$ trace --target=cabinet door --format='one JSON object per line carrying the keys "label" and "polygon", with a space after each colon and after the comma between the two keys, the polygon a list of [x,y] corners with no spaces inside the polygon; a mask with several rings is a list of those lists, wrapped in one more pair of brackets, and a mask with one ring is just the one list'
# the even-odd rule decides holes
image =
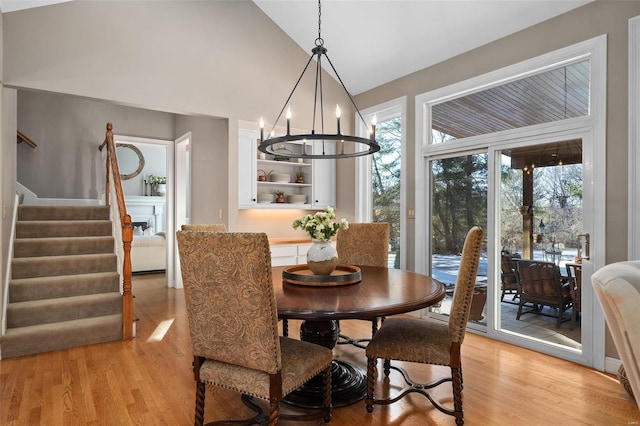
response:
{"label": "cabinet door", "polygon": [[257,144],[258,132],[253,130],[239,129],[238,136],[238,208],[256,207],[256,194],[257,168],[256,164],[257,160]]}
{"label": "cabinet door", "polygon": [[[317,209],[323,209],[328,206],[335,207],[336,203],[336,168],[335,159],[314,159],[312,174],[313,172],[312,208]],[[326,153],[335,154],[335,142],[326,142],[324,148]],[[321,154],[323,148],[321,143],[314,143],[314,154]]]}

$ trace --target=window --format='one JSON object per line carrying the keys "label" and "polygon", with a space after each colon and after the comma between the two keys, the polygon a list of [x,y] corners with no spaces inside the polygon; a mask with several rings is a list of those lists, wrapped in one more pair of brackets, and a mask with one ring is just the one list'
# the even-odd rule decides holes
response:
{"label": "window", "polygon": [[[380,151],[370,156],[358,158],[356,169],[356,220],[360,222],[388,222],[390,226],[389,257],[389,267],[403,268],[402,251],[403,241],[401,237],[404,227],[404,205],[403,201],[405,189],[401,184],[403,177],[402,166],[405,160],[402,154],[405,140],[405,122],[404,117],[405,99],[401,98],[369,109],[362,112],[368,123],[375,114],[377,120],[376,131],[376,139],[381,147]],[[365,128],[359,128],[360,134],[364,134]]]}

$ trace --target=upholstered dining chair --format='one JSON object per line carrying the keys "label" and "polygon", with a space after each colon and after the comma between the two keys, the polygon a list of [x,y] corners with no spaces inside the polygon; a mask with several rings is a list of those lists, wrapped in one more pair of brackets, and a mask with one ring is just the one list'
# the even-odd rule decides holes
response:
{"label": "upholstered dining chair", "polygon": [[[196,383],[195,425],[202,425],[204,421],[205,388],[210,385],[239,392],[244,403],[256,411],[256,416],[242,424],[276,425],[279,419],[297,419],[301,420],[322,419],[327,423],[331,420],[331,350],[314,344],[278,336],[276,303],[273,288],[269,244],[265,233],[237,233],[190,231],[178,231],[177,236],[194,360],[193,364]],[[297,416],[280,414],[280,403],[282,398],[318,374],[322,374],[323,397],[318,410]],[[254,397],[269,401],[269,413],[267,417],[253,400]]]}
{"label": "upholstered dining chair", "polygon": [[181,230],[186,231],[198,231],[219,232],[226,232],[227,230],[226,225],[222,223],[215,223],[213,224],[185,224],[181,225]]}
{"label": "upholstered dining chair", "polygon": [[[546,316],[556,317],[556,327],[560,328],[563,321],[563,315],[572,305],[570,286],[568,283],[563,283],[559,267],[553,262],[533,260],[519,260],[517,263],[517,269],[520,282],[520,300],[516,319],[520,320],[521,315],[527,313],[533,313]],[[543,312],[543,306],[548,306],[556,309],[557,315],[547,314]],[[533,304],[532,308],[527,310],[523,310],[526,303]]]}
{"label": "upholstered dining chair", "polygon": [[[336,251],[337,249],[340,264],[383,267],[388,267],[389,238],[390,229],[389,223],[383,222],[378,222],[374,223],[350,223],[348,228],[339,230],[336,236]],[[338,344],[350,344],[363,349],[365,348],[364,342],[368,342],[371,338],[353,338],[341,334]],[[378,318],[371,318],[372,332],[372,336],[378,330]]]}
{"label": "upholstered dining chair", "polygon": [[[466,327],[469,316],[483,241],[484,230],[474,225],[468,232],[464,244],[448,323],[432,319],[421,319],[401,317],[392,317],[385,320],[379,330],[373,336],[366,349],[367,363],[367,378],[365,404],[367,412],[372,413],[375,404],[387,405],[397,401],[410,393],[418,393],[424,396],[440,411],[448,415],[454,416],[457,425],[463,425],[464,421],[463,415],[462,396],[463,381],[460,349],[465,336]],[[451,367],[451,375],[435,380],[427,385],[414,382],[403,368],[391,364],[391,360]],[[384,374],[387,379],[392,369],[400,372],[408,386],[402,389],[394,396],[379,398],[375,397],[376,371],[377,358],[383,360]],[[452,382],[453,400],[453,409],[447,408],[429,394],[429,390],[447,382]]]}

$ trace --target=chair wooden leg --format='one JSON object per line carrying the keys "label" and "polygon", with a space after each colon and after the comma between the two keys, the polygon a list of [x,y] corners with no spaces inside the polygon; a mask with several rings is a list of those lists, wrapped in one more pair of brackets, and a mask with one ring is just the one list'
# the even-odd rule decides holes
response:
{"label": "chair wooden leg", "polygon": [[462,403],[462,373],[461,368],[452,368],[452,382],[454,402],[454,416],[456,420],[456,425],[460,426],[464,424],[463,412]]}
{"label": "chair wooden leg", "polygon": [[373,412],[373,402],[375,383],[377,379],[376,370],[376,358],[367,357],[367,374],[366,391],[365,400],[366,410],[369,414]]}
{"label": "chair wooden leg", "polygon": [[391,366],[391,362],[389,359],[385,359],[383,363],[383,369],[385,377],[388,377],[390,373]]}
{"label": "chair wooden leg", "polygon": [[330,366],[323,372],[323,399],[324,417],[323,419],[325,423],[330,423],[332,416],[331,390],[332,386],[331,381],[331,368]]}
{"label": "chair wooden leg", "polygon": [[274,426],[278,424],[279,420],[279,402],[275,401],[270,401],[269,410],[268,426]]}
{"label": "chair wooden leg", "polygon": [[205,383],[198,381],[196,383],[196,394],[195,415],[194,426],[202,426],[204,423],[204,403],[206,387]]}
{"label": "chair wooden leg", "polygon": [[287,319],[283,319],[282,321],[283,331],[283,337],[288,337],[288,321]]}

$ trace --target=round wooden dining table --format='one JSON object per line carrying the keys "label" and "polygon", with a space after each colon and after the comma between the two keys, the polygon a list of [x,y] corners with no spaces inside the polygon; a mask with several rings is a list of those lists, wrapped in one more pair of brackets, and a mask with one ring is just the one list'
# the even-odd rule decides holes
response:
{"label": "round wooden dining table", "polygon": [[[337,342],[339,333],[338,320],[355,319],[370,320],[376,318],[415,311],[432,305],[442,300],[445,296],[445,289],[442,284],[428,276],[408,271],[378,267],[360,266],[361,274],[361,281],[353,284],[320,286],[292,284],[283,280],[283,272],[286,267],[273,267],[273,282],[279,319],[303,319],[300,332],[300,339],[333,349]],[[334,360],[332,367],[332,403],[336,407],[352,404],[364,398],[366,386],[366,374],[362,369],[340,360]],[[319,378],[312,380],[299,389],[288,395],[285,401],[297,406],[308,407],[320,407],[322,388]]]}

